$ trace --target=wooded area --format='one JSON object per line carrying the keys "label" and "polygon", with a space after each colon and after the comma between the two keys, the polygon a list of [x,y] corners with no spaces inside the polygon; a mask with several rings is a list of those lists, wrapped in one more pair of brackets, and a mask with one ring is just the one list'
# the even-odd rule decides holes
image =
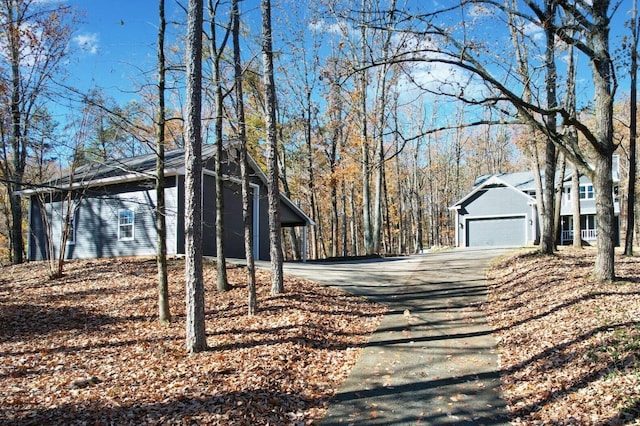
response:
{"label": "wooded area", "polygon": [[[240,139],[268,171],[274,185],[307,212],[316,224],[310,231],[308,258],[420,252],[427,247],[453,245],[455,229],[448,207],[470,190],[479,175],[529,169],[548,177],[537,195],[543,233],[540,248],[544,253],[554,250],[554,172],[564,160],[592,180],[598,200],[598,255],[595,272],[602,280],[613,280],[613,191],[611,173],[613,152],[622,156],[622,182],[617,201],[634,200],[635,176],[635,145],[630,106],[636,91],[621,86],[635,66],[637,19],[629,2],[593,1],[465,1],[437,9],[419,2],[361,0],[360,4],[337,0],[301,5],[285,0],[258,9],[242,2],[234,21],[233,3],[209,0],[204,8],[203,24],[191,29],[191,38],[171,38],[158,44],[157,82],[140,75],[138,101],[121,105],[98,84],[88,94],[63,84],[64,67],[80,12],[67,4],[26,0],[5,0],[0,6],[3,25],[3,114],[0,129],[2,176],[2,262],[20,263],[24,259],[25,221],[19,191],[39,186],[84,164],[170,148],[191,146],[194,119],[201,123],[202,131],[195,128],[205,144]],[[278,258],[280,236],[286,258],[302,258],[302,236],[291,229],[285,234],[274,228],[272,258]],[[189,91],[193,60],[202,70],[200,118],[189,116]],[[171,28],[177,34],[187,34],[187,12],[201,0],[185,4],[170,2]],[[63,123],[53,118],[53,106],[73,103]],[[202,44],[202,56],[190,57],[189,42]],[[627,26],[610,35],[612,19]],[[262,29],[253,24],[256,13],[264,19]],[[265,19],[272,7],[275,11],[273,25]],[[227,42],[235,25],[238,42]],[[624,225],[628,207],[620,221]]]}

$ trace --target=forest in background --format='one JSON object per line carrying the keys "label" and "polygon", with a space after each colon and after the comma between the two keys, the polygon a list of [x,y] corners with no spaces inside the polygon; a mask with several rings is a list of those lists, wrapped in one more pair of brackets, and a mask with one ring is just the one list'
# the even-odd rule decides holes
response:
{"label": "forest in background", "polygon": [[[434,52],[427,29],[435,20],[455,34],[464,34],[464,42],[477,49],[477,59],[504,83],[528,88],[539,103],[547,99],[543,58],[549,47],[539,40],[544,28],[490,2],[461,2],[451,11],[433,10],[408,2],[362,0],[359,4],[330,0],[301,5],[284,0],[274,4],[274,39],[280,179],[280,188],[317,223],[310,231],[309,258],[362,255],[414,253],[428,247],[452,245],[454,240],[453,217],[447,208],[469,191],[479,175],[532,169],[543,158],[548,137],[528,125],[517,108],[509,108],[502,97],[494,95],[489,83],[450,64],[407,59],[407,52]],[[15,190],[36,186],[81,165],[155,152],[157,88],[153,69],[143,70],[137,83],[139,101],[122,104],[98,84],[88,93],[64,85],[69,43],[82,12],[62,3],[11,0],[0,5],[3,25],[15,28],[17,45],[28,39],[18,52],[6,51],[9,41],[2,44],[3,110],[0,129],[4,189],[0,198],[2,263],[16,261],[12,254],[14,217],[18,217],[26,230],[26,215],[16,215]],[[234,139],[238,131],[231,43],[226,43],[231,22],[230,2],[205,1],[203,80],[203,138],[206,143],[217,143],[216,119],[222,116],[224,140]],[[243,74],[248,147],[263,167],[266,150],[264,117],[265,105],[258,54],[260,37],[250,24],[251,2],[247,2],[242,37]],[[185,10],[177,6],[171,19],[174,38],[167,43],[167,148],[183,146]],[[627,193],[630,108],[626,89],[619,86],[615,96],[614,138],[622,167],[621,198]],[[577,71],[575,108],[582,124],[595,121],[592,89],[580,86],[583,74],[591,72],[585,64]],[[619,75],[628,74],[630,52],[636,50],[627,35],[611,37],[610,55]],[[571,47],[557,39],[554,43],[558,99],[568,98],[566,58]],[[509,26],[525,45],[531,68],[527,86],[518,73]],[[293,247],[301,236],[286,235],[283,240],[288,258],[300,258]],[[630,2],[611,4],[610,13],[628,15]],[[71,106],[63,122],[52,112],[62,106]],[[584,137],[580,139],[586,161],[592,151]],[[216,88],[224,94],[222,109],[216,109]],[[499,23],[505,31],[487,31],[487,22]],[[505,2],[513,13],[518,2]],[[19,109],[12,90],[19,90]],[[17,17],[17,10],[30,11]]]}

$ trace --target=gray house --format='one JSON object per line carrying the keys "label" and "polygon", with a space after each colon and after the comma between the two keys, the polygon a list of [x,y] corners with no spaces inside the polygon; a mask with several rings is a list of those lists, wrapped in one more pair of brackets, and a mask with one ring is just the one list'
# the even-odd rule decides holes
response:
{"label": "gray house", "polygon": [[[154,186],[155,154],[82,166],[71,176],[66,176],[51,183],[50,187],[23,191],[23,196],[28,197],[28,260],[40,260],[48,258],[51,247],[55,253],[60,253],[63,224],[68,217],[70,232],[64,248],[67,258],[91,258],[154,255],[156,251],[156,234],[155,219],[156,197]],[[185,254],[184,207],[184,150],[173,150],[166,153],[166,183],[165,188],[168,255]],[[236,158],[237,152],[228,146],[223,159],[224,187],[225,255],[232,258],[245,258],[239,165]],[[256,259],[269,260],[269,240],[266,177],[254,160],[250,158],[252,198],[251,205],[254,233],[254,255]],[[216,255],[215,222],[215,182],[214,167],[215,145],[203,145],[203,173],[202,210],[203,253],[208,256]],[[287,197],[281,194],[281,226],[286,227],[302,227],[313,226],[313,221]]]}
{"label": "gray house", "polygon": [[[481,176],[476,181],[473,188],[467,195],[449,208],[455,213],[456,244],[461,247],[484,246],[519,246],[537,243],[540,238],[540,226],[538,217],[534,176],[532,172],[498,174]],[[581,214],[581,238],[588,243],[596,241],[596,218],[594,185],[584,176],[580,177],[579,199]],[[558,235],[558,244],[570,244],[573,240],[573,223],[571,191],[570,169],[565,175],[560,213],[561,217]],[[616,196],[614,206],[616,237],[616,245],[619,241],[619,221],[620,205]],[[619,182],[617,158],[614,158],[613,180],[616,193]]]}

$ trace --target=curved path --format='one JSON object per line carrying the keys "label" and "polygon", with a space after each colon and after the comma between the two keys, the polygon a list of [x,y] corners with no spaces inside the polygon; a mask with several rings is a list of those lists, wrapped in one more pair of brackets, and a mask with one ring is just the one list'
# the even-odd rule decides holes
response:
{"label": "curved path", "polygon": [[389,306],[389,311],[363,351],[350,375],[337,392],[322,425],[375,425],[456,424],[491,425],[508,424],[507,408],[501,398],[496,343],[478,306],[486,300],[485,270],[491,259],[505,251],[497,249],[457,249],[449,251],[399,258],[323,263],[285,263],[285,273],[341,288],[348,292],[360,295]]}

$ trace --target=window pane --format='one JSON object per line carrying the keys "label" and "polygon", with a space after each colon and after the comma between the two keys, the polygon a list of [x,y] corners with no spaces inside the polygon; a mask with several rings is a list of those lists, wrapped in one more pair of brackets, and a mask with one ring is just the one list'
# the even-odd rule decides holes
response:
{"label": "window pane", "polygon": [[119,223],[118,232],[118,238],[121,240],[130,240],[134,238],[134,212],[131,210],[120,210],[118,218]]}

